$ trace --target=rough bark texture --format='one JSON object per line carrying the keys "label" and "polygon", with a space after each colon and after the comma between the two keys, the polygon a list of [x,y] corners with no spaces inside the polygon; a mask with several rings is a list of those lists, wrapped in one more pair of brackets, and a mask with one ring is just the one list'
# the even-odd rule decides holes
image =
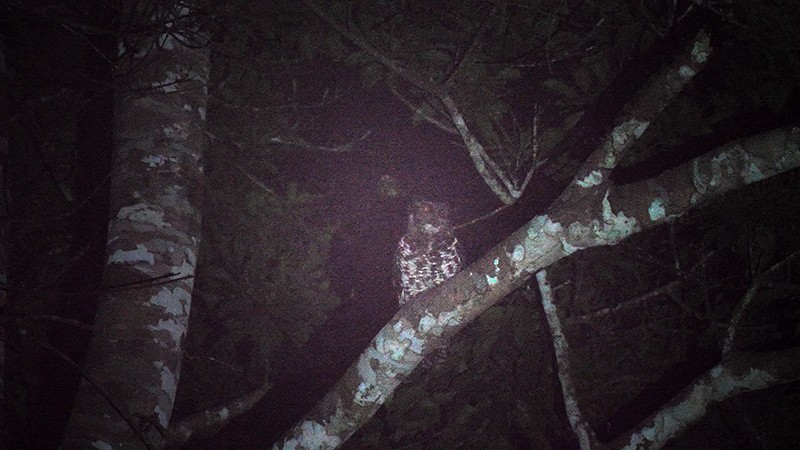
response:
{"label": "rough bark texture", "polygon": [[204,135],[209,57],[207,47],[197,40],[198,34],[185,33],[177,26],[190,12],[184,7],[172,6],[150,11],[151,29],[170,29],[171,33],[151,37],[134,43],[136,48],[121,45],[120,67],[131,69],[117,76],[114,125],[114,148],[111,191],[111,217],[108,235],[106,265],[102,281],[108,290],[98,309],[92,338],[83,373],[84,381],[79,388],[62,448],[136,448],[159,447],[171,415],[180,372],[181,346],[186,335],[200,230],[201,156],[207,143]]}

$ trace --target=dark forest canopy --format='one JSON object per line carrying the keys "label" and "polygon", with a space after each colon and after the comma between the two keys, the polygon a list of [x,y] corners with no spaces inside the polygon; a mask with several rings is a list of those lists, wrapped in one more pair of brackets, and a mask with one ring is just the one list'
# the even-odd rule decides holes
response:
{"label": "dark forest canopy", "polygon": [[[8,448],[84,448],[94,441],[137,448],[263,448],[274,444],[360,448],[616,448],[648,438],[648,448],[786,448],[798,441],[800,350],[798,179],[800,108],[800,5],[793,1],[477,1],[115,2],[8,2],[0,18],[0,264],[3,352],[2,438]],[[392,279],[397,242],[405,231],[409,203],[422,199],[449,204],[465,271],[399,309]],[[418,364],[436,346],[448,349],[436,364]]]}

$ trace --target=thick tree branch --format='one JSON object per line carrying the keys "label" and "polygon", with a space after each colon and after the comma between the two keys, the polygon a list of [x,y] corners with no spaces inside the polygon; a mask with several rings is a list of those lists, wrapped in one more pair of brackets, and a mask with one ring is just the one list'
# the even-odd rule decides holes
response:
{"label": "thick tree branch", "polygon": [[657,449],[686,430],[688,426],[702,418],[711,404],[723,401],[741,393],[764,389],[795,381],[800,379],[800,346],[786,350],[768,353],[731,353],[729,357],[711,369],[678,394],[664,407],[644,421],[642,426],[625,439],[626,442],[616,441],[607,448],[640,449]]}
{"label": "thick tree branch", "polygon": [[[451,338],[464,326],[528,280],[532,274],[579,250],[593,246],[614,245],[631,235],[665,222],[684,213],[709,198],[800,166],[800,128],[791,126],[734,142],[647,182],[609,189],[603,197],[575,196],[568,189],[551,207],[548,213],[534,218],[472,264],[441,285],[423,293],[412,303],[405,305],[380,331],[367,348],[324,399],[277,444],[277,448],[336,448],[362,426],[393,393],[396,388],[431,349]],[[681,201],[661,198],[666,190],[645,188],[651,184],[663,183],[662,176],[673,181],[676,176],[685,180],[673,186]],[[617,192],[612,203],[611,189]]]}
{"label": "thick tree branch", "polygon": [[590,195],[605,191],[609,182],[609,175],[621,159],[623,155],[645,131],[677,94],[681,92],[702,68],[707,60],[711,51],[709,37],[701,30],[689,46],[674,62],[652,78],[648,84],[636,96],[633,103],[624,109],[631,111],[618,120],[619,125],[613,129],[602,145],[586,160],[567,191],[579,196]]}
{"label": "thick tree branch", "polygon": [[[120,70],[115,80],[113,177],[110,190],[109,221],[103,282],[104,286],[121,286],[125,288],[106,290],[99,303],[83,371],[87,376],[78,388],[61,448],[123,448],[160,447],[174,407],[191,304],[198,250],[201,236],[202,160],[208,141],[205,134],[210,70],[210,51],[206,46],[190,47],[185,44],[207,33],[189,20],[189,27],[175,26],[161,35],[148,31],[138,40],[125,41],[130,46],[120,53]],[[154,5],[153,11],[144,11],[138,2],[126,1],[119,4],[133,25],[141,25],[152,29],[186,20],[193,11],[185,4]],[[87,382],[89,376],[97,381],[97,386]],[[145,22],[137,23],[135,17],[142,17]]]}

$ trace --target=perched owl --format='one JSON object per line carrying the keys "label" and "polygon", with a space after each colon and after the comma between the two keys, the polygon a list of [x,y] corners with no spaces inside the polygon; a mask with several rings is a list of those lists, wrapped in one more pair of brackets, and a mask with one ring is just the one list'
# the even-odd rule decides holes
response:
{"label": "perched owl", "polygon": [[455,274],[461,268],[461,260],[457,249],[458,243],[448,217],[447,205],[441,203],[422,201],[416,201],[410,207],[407,233],[399,241],[396,261],[399,274],[399,282],[401,289],[399,300],[401,306],[420,293],[441,283]]}

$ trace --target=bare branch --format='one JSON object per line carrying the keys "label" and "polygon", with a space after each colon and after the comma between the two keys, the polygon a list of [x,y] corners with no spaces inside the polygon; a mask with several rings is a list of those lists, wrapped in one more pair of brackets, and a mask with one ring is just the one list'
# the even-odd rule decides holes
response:
{"label": "bare branch", "polygon": [[615,442],[613,448],[636,449],[654,449],[661,448],[671,439],[681,434],[692,424],[704,417],[709,405],[723,401],[741,393],[774,387],[800,379],[800,346],[786,350],[768,353],[732,353],[719,364],[711,369],[678,394],[664,407],[644,421],[641,426],[622,442]]}
{"label": "bare branch", "polygon": [[513,205],[514,203],[509,204],[505,204],[477,218],[471,220],[465,223],[460,224],[454,227],[455,230],[460,229],[471,225],[489,218]]}
{"label": "bare branch", "polygon": [[793,252],[785,258],[778,262],[762,273],[754,280],[738,305],[729,322],[727,331],[722,349],[723,355],[730,353],[733,348],[734,341],[739,323],[744,313],[750,305],[755,295],[768,281],[769,275],[784,267],[790,260],[800,255],[800,252]]}
{"label": "bare branch", "polygon": [[226,403],[190,415],[171,424],[167,431],[166,440],[169,446],[178,446],[185,443],[195,434],[222,426],[234,418],[250,410],[269,390],[273,386],[266,380],[260,387]]}
{"label": "bare branch", "polygon": [[462,138],[477,170],[486,183],[497,197],[505,204],[512,204],[518,196],[513,195],[513,185],[503,172],[491,158],[486,151],[484,147],[472,133],[467,126],[463,115],[451,97],[444,95],[439,98],[448,111],[455,126]]}
{"label": "bare branch", "polygon": [[418,117],[422,118],[422,119],[445,132],[452,134],[458,134],[457,130],[451,125],[445,123],[424,112],[422,106],[418,106],[414,104],[404,96],[393,86],[389,86],[390,91],[410,110]]}
{"label": "bare branch", "polygon": [[566,411],[569,423],[577,437],[582,450],[589,450],[597,447],[597,440],[588,422],[583,418],[578,403],[575,386],[572,379],[572,370],[570,362],[569,348],[558,313],[557,309],[553,301],[552,289],[548,280],[546,270],[541,270],[536,275],[542,302],[543,310],[549,327],[554,349],[560,383]]}
{"label": "bare branch", "polygon": [[300,138],[284,138],[280,136],[272,137],[268,140],[272,143],[294,146],[306,149],[313,150],[340,153],[353,151],[356,144],[365,140],[372,133],[371,130],[367,130],[360,136],[349,142],[333,146],[326,146],[310,143]]}

